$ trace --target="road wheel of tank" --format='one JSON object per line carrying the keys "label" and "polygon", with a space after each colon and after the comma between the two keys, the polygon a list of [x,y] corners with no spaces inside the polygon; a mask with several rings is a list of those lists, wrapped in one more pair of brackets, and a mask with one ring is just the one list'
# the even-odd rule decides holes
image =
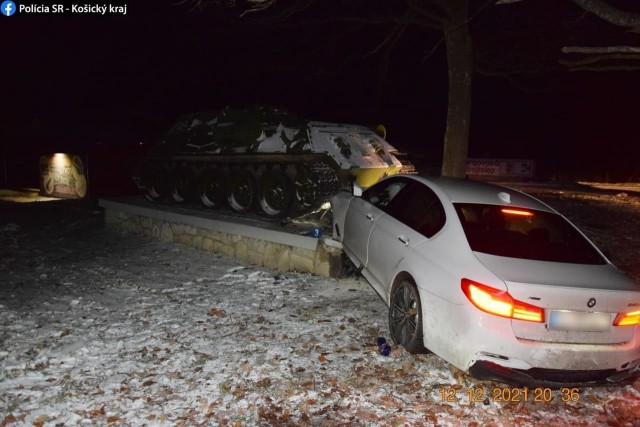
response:
{"label": "road wheel of tank", "polygon": [[200,175],[198,186],[198,193],[202,204],[208,208],[218,209],[226,205],[227,200],[227,191],[226,193],[227,181],[225,176],[222,172],[215,170],[206,170]]}
{"label": "road wheel of tank", "polygon": [[405,278],[393,286],[391,293],[389,313],[389,326],[391,337],[396,345],[402,345],[409,353],[422,353],[426,352],[423,340],[423,331],[421,302],[418,289],[413,280],[409,278]]}
{"label": "road wheel of tank", "polygon": [[169,177],[167,171],[160,167],[149,170],[146,180],[146,191],[145,196],[149,201],[158,202],[165,200],[170,193]]}
{"label": "road wheel of tank", "polygon": [[194,197],[194,189],[192,176],[188,169],[180,168],[173,171],[171,175],[170,189],[170,193],[173,200],[178,203],[184,203],[192,201]]}
{"label": "road wheel of tank", "polygon": [[295,195],[296,199],[300,208],[304,210],[317,206],[327,200],[338,191],[339,184],[338,179],[334,170],[329,166],[324,163],[311,163],[298,168],[294,179]]}
{"label": "road wheel of tank", "polygon": [[227,199],[229,205],[234,212],[242,213],[250,211],[255,202],[256,196],[256,186],[254,176],[248,171],[239,169],[232,172],[229,177]]}
{"label": "road wheel of tank", "polygon": [[262,212],[268,217],[277,218],[286,216],[289,212],[294,193],[293,185],[284,172],[274,169],[264,173],[260,178],[258,193],[258,204]]}

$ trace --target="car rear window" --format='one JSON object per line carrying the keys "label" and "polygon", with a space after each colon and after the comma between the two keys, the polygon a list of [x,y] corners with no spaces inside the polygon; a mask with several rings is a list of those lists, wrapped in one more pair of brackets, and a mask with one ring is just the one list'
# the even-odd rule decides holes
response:
{"label": "car rear window", "polygon": [[502,206],[479,204],[465,204],[457,203],[455,207],[472,250],[493,255],[534,260],[582,264],[606,264],[605,260],[584,236],[579,232],[562,216],[548,212]]}

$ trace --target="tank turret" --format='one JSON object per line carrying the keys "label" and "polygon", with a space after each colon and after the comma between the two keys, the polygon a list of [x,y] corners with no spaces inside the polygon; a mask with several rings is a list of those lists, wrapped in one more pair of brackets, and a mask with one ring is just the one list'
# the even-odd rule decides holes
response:
{"label": "tank turret", "polygon": [[364,126],[304,120],[291,113],[271,107],[258,107],[250,109],[232,109],[228,107],[220,111],[188,114],[181,117],[156,147],[138,163],[132,176],[149,200],[156,202],[167,200],[182,203],[198,200],[205,206],[211,208],[229,207],[234,211],[242,213],[256,208],[267,217],[281,217],[310,210],[326,201],[341,188],[349,187],[354,180],[364,189],[386,176],[402,172],[412,172],[413,168],[392,146],[373,130]]}

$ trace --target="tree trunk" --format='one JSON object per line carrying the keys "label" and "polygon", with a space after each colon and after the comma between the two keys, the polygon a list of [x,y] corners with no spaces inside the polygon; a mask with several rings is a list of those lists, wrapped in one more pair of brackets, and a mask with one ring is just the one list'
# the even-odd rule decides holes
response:
{"label": "tree trunk", "polygon": [[472,43],[467,22],[468,14],[467,1],[463,0],[464,6],[456,10],[459,14],[455,21],[460,24],[444,29],[447,56],[449,88],[446,131],[444,137],[444,148],[442,168],[442,176],[465,177],[471,112],[471,88],[473,67],[472,58]]}

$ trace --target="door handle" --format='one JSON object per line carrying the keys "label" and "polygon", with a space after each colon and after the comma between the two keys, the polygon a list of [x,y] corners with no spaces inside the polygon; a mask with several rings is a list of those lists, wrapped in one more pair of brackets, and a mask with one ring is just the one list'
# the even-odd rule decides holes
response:
{"label": "door handle", "polygon": [[375,220],[374,219],[374,218],[373,214],[369,213],[365,215],[367,216],[366,217],[371,221]]}
{"label": "door handle", "polygon": [[407,246],[408,246],[409,242],[409,238],[406,237],[402,235],[400,235],[399,237],[398,235],[398,240],[399,240]]}

